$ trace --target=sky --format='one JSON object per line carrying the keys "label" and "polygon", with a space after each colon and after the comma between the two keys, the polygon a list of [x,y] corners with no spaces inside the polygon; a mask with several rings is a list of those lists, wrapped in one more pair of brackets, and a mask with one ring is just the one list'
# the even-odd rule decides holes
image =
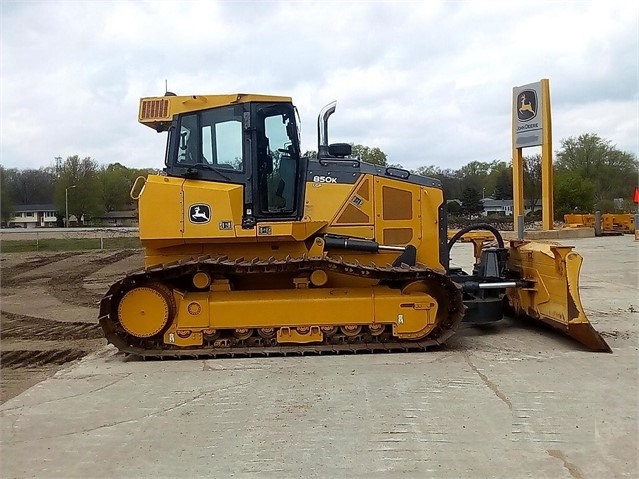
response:
{"label": "sky", "polygon": [[[472,161],[511,161],[511,123],[513,87],[550,79],[554,152],[561,147],[561,139],[595,133],[621,150],[639,156],[639,4],[628,0],[529,2],[501,1],[179,1],[21,1],[0,0],[0,165],[21,169],[53,166],[55,157],[90,156],[102,164],[118,162],[132,168],[162,168],[166,137],[136,122],[140,97],[164,95],[165,87],[180,95],[251,93],[291,96],[301,115],[302,150],[317,149],[317,116],[321,108],[335,99],[338,107],[329,124],[329,141],[361,144],[382,149],[390,161],[410,169],[433,165],[454,170]],[[537,153],[536,148],[525,148],[524,155]]]}

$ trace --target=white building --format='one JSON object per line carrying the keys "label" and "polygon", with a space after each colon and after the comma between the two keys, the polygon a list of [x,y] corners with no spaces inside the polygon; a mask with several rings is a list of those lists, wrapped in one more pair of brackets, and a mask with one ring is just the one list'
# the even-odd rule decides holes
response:
{"label": "white building", "polygon": [[[495,215],[512,216],[513,214],[513,200],[497,200],[490,197],[480,199],[484,206],[483,216]],[[525,201],[524,210],[524,215],[528,214],[531,210],[529,201]],[[542,211],[541,202],[539,202],[534,206],[534,211]]]}
{"label": "white building", "polygon": [[56,207],[52,204],[37,204],[35,205],[19,205],[14,208],[14,215],[9,225],[24,228],[49,227],[56,227]]}
{"label": "white building", "polygon": [[498,200],[488,197],[481,199],[484,207],[482,214],[484,216],[495,215],[512,216],[513,212],[513,200]]}

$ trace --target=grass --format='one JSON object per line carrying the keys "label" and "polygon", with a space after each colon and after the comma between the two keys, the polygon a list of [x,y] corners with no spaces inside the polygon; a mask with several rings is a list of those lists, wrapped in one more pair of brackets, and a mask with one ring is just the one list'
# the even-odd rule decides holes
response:
{"label": "grass", "polygon": [[139,238],[131,237],[118,237],[114,238],[104,238],[101,242],[100,238],[57,239],[21,240],[9,240],[0,242],[0,252],[4,253],[23,252],[46,251],[72,251],[102,249],[133,249],[142,248]]}

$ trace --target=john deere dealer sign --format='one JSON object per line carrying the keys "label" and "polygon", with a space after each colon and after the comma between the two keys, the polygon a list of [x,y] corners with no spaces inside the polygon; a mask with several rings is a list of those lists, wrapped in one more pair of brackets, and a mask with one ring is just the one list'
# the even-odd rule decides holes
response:
{"label": "john deere dealer sign", "polygon": [[520,148],[542,145],[542,127],[543,123],[542,112],[542,95],[541,82],[529,84],[513,88],[513,121],[515,136],[515,147]]}

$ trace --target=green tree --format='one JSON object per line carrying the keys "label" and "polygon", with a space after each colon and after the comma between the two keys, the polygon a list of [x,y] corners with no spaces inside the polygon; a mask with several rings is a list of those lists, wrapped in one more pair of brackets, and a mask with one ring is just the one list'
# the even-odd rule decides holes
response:
{"label": "green tree", "polygon": [[523,157],[523,166],[524,198],[528,203],[530,209],[534,211],[534,208],[538,205],[541,198],[541,189],[542,185],[541,178],[541,155],[537,154],[535,155]]}
{"label": "green tree", "polygon": [[469,188],[473,189],[479,192],[486,192],[487,195],[493,194],[489,186],[487,189],[489,176],[491,169],[491,164],[489,163],[477,161],[472,161],[463,166],[457,171],[457,175],[460,179],[461,183],[462,192]]}
{"label": "green tree", "polygon": [[463,209],[459,202],[455,200],[449,200],[447,203],[447,210],[448,214],[457,216],[463,213]]}
{"label": "green tree", "polygon": [[462,194],[463,188],[463,184],[461,180],[457,171],[450,169],[444,169],[438,177],[442,183],[444,190],[444,194],[447,199],[460,199]]}
{"label": "green tree", "polygon": [[7,170],[0,164],[0,217],[1,221],[8,225],[9,222],[14,212],[14,203],[12,198],[11,198],[7,182]]}
{"label": "green tree", "polygon": [[75,215],[78,220],[84,218],[85,222],[90,217],[103,213],[103,203],[101,183],[98,175],[99,167],[96,161],[88,156],[82,159],[77,155],[67,158],[61,166],[55,189],[55,204],[59,211],[65,212],[65,198],[68,194],[69,215]]}
{"label": "green tree", "polygon": [[594,182],[582,176],[577,172],[565,171],[560,175],[556,175],[554,183],[554,197],[555,219],[562,219],[564,214],[571,213],[588,213],[593,211],[596,186]]}
{"label": "green tree", "polygon": [[561,149],[556,153],[556,165],[555,183],[569,173],[570,179],[565,181],[575,184],[575,174],[595,185],[593,194],[595,201],[623,198],[630,199],[639,174],[639,163],[633,154],[619,150],[608,141],[601,138],[595,134],[584,134],[577,137],[570,137],[561,141]]}
{"label": "green tree", "polygon": [[500,200],[509,200],[513,199],[513,188],[512,173],[507,171],[502,171],[497,175],[496,180],[494,191],[494,198]]}
{"label": "green tree", "polygon": [[130,205],[132,201],[129,194],[132,185],[131,176],[131,171],[127,168],[119,163],[115,163],[100,167],[98,174],[101,186],[103,210],[107,212],[121,210]]}
{"label": "green tree", "polygon": [[356,157],[362,161],[373,164],[378,165],[385,166],[389,166],[386,154],[382,150],[377,147],[370,147],[358,144],[354,144],[352,147],[352,152],[351,157]]}
{"label": "green tree", "polygon": [[412,173],[426,177],[433,178],[437,178],[442,175],[442,171],[440,167],[433,165],[426,165],[418,168],[412,171]]}
{"label": "green tree", "polygon": [[[377,147],[370,147],[358,144],[351,144],[352,151],[351,158],[356,158],[362,161],[373,164],[384,166],[391,166],[401,168],[401,165],[397,164],[388,164],[387,156],[382,150]],[[306,157],[312,159],[317,159],[317,150],[308,150],[303,153],[302,157]]]}
{"label": "green tree", "polygon": [[462,188],[462,182],[458,171],[450,169],[441,169],[439,166],[427,165],[418,168],[412,171],[412,173],[431,178],[435,178],[441,181],[444,192],[445,199],[457,199],[461,198]]}
{"label": "green tree", "polygon": [[475,189],[471,187],[466,187],[462,193],[461,197],[462,211],[466,214],[468,214],[469,218],[482,212],[484,208],[481,200],[482,198],[480,193]]}
{"label": "green tree", "polygon": [[513,189],[512,166],[503,161],[495,161],[490,164],[490,170],[487,181],[486,191],[490,191],[495,199],[502,200],[513,199]]}
{"label": "green tree", "polygon": [[27,169],[23,170],[11,169],[5,171],[6,176],[5,183],[9,195],[14,204],[19,205],[24,205],[47,204],[53,202],[55,175],[52,169],[48,168],[42,168],[38,169]]}

